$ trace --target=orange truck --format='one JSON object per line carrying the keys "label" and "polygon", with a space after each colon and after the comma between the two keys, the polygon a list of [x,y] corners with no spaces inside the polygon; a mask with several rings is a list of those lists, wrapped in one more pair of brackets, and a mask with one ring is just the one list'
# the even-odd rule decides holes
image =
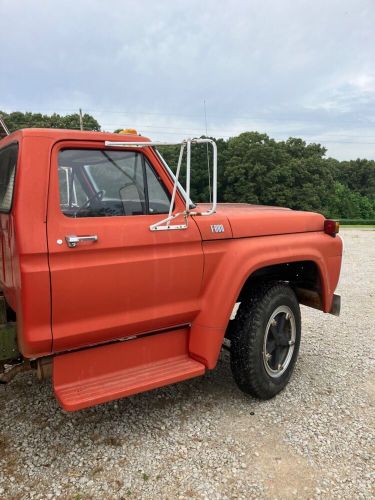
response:
{"label": "orange truck", "polygon": [[[54,392],[63,409],[73,411],[199,376],[215,368],[222,346],[229,347],[233,378],[242,391],[261,399],[272,398],[288,384],[298,355],[301,332],[300,303],[338,316],[341,298],[334,294],[340,274],[342,245],[337,223],[318,214],[268,206],[217,203],[217,155],[214,141],[202,138],[182,140],[176,176],[156,149],[159,144],[137,134],[116,134],[49,129],[23,129],[0,139],[0,196],[1,282],[0,383],[8,383],[19,372],[32,369],[42,378],[52,373]],[[212,204],[196,204],[190,200],[190,169],[191,148],[198,143],[207,143],[213,150],[213,183]],[[186,190],[178,182],[180,170],[186,166]]]}

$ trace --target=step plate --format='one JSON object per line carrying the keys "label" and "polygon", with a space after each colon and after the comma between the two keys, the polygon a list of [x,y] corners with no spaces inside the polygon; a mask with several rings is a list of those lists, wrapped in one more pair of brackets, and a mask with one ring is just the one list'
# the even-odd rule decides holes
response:
{"label": "step plate", "polygon": [[102,403],[128,396],[199,376],[204,374],[205,368],[203,364],[190,358],[187,352],[188,330],[183,329],[175,331],[83,350],[54,357],[53,374],[54,389],[57,398],[64,410],[71,411],[78,410]]}

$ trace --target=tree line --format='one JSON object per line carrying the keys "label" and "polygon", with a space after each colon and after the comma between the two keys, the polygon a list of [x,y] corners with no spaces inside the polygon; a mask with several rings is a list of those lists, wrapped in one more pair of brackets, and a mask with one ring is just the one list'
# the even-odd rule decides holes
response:
{"label": "tree line", "polygon": [[[0,110],[0,114],[3,118],[10,133],[22,128],[49,128],[72,129],[80,130],[80,117],[78,113],[70,114],[63,116],[56,113],[49,115],[38,113],[24,112],[18,112],[6,113]],[[95,118],[90,115],[85,113],[82,117],[84,130],[100,131],[101,129],[100,125]]]}
{"label": "tree line", "polygon": [[[308,144],[300,138],[290,138],[285,141],[277,141],[271,138],[267,134],[255,132],[245,132],[227,140],[215,138],[218,148],[218,200],[222,202],[241,202],[257,204],[285,206],[295,209],[317,211],[330,218],[364,219],[375,219],[375,161],[363,159],[340,161],[326,156],[326,149],[319,144]],[[10,131],[28,127],[42,127],[79,129],[79,113],[63,116],[58,114],[48,115],[16,112],[7,114],[0,111]],[[212,152],[203,144],[192,146],[191,198],[195,201],[210,201],[210,176],[209,172],[212,168]],[[168,165],[175,171],[179,152],[178,145],[159,148]],[[84,114],[83,119],[84,130],[101,130],[100,125],[92,115]],[[184,183],[184,173],[181,177]]]}
{"label": "tree line", "polygon": [[[375,219],[375,161],[363,159],[343,161],[325,157],[326,149],[318,144],[308,144],[300,138],[290,138],[285,141],[277,141],[262,133],[254,132],[245,132],[228,140],[216,139],[218,150],[218,200],[224,202],[242,202],[255,204],[283,206],[301,210],[318,211],[327,217],[343,219]],[[192,146],[191,196],[193,200],[209,201],[209,181],[208,166],[212,167],[212,156],[204,144]],[[162,153],[167,162],[172,166],[177,165],[179,147],[162,147]]]}

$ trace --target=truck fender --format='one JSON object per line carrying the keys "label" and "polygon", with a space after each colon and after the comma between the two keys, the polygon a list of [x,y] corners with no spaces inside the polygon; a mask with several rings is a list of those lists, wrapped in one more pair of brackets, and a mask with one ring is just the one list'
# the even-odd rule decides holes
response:
{"label": "truck fender", "polygon": [[231,313],[243,287],[248,279],[255,271],[271,265],[302,261],[311,261],[315,263],[319,271],[321,286],[321,296],[323,312],[329,312],[332,306],[333,294],[338,282],[341,264],[342,243],[339,237],[335,238],[334,244],[331,237],[322,233],[312,232],[298,234],[236,239],[211,242],[204,242],[203,247],[205,258],[205,271],[203,279],[202,302],[201,310],[192,324],[189,346],[190,355],[196,359],[202,361],[210,370],[216,366],[217,361]]}

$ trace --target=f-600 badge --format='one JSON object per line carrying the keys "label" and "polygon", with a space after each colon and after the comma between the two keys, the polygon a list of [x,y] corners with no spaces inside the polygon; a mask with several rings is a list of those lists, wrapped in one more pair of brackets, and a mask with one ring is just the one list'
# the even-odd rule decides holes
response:
{"label": "f-600 badge", "polygon": [[213,233],[223,233],[225,230],[223,224],[215,224],[210,226]]}

